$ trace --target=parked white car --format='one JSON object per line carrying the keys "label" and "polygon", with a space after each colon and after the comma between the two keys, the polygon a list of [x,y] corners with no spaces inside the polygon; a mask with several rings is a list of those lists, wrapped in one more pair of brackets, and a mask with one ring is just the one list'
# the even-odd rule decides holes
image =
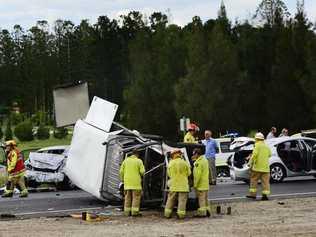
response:
{"label": "parked white car", "polygon": [[233,140],[232,138],[217,138],[215,139],[216,141],[219,149],[217,154],[216,155],[216,164],[217,176],[220,177],[229,177],[230,174],[228,164],[227,166],[227,161],[231,155],[232,156],[234,153],[234,152],[230,150],[230,146]]}
{"label": "parked white car", "polygon": [[[270,178],[271,182],[282,182],[284,178],[288,177],[312,175],[316,177],[316,139],[304,137],[297,138],[289,137],[282,137],[266,140],[265,139],[266,144],[271,148],[272,155],[269,161],[270,163]],[[233,180],[241,180],[247,182],[249,181],[249,168],[247,164],[246,158],[252,153],[254,141],[251,141],[246,144],[238,148],[233,157],[230,158],[228,162],[230,167],[230,175]]]}

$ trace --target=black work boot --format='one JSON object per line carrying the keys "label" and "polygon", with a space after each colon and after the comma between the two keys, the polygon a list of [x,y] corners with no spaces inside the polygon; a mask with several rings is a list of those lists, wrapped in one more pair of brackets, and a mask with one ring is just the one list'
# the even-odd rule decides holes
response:
{"label": "black work boot", "polygon": [[6,193],[2,194],[2,196],[0,197],[5,198],[13,197],[13,192],[4,192]]}
{"label": "black work boot", "polygon": [[264,201],[265,201],[269,200],[267,196],[268,195],[262,195],[262,196],[261,200]]}
{"label": "black work boot", "polygon": [[256,196],[248,195],[246,195],[246,198],[255,199],[256,199]]}

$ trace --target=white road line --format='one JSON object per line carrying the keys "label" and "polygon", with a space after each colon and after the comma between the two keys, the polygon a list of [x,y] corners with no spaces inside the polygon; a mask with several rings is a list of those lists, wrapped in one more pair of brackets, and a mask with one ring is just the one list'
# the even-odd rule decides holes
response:
{"label": "white road line", "polygon": [[[298,196],[315,195],[316,195],[316,192],[307,192],[305,193],[299,193],[283,194],[278,194],[270,195],[270,197],[283,197]],[[238,197],[219,198],[207,199],[210,201],[215,201],[228,200],[245,199],[247,198],[244,196],[240,196]]]}
{"label": "white road line", "polygon": [[304,193],[298,193],[284,194],[280,194],[270,195],[271,197],[286,196],[300,196],[311,195],[315,195],[316,193],[316,192],[308,192]]}
{"label": "white road line", "polygon": [[72,209],[56,210],[46,211],[30,212],[26,213],[22,213],[14,214],[17,216],[32,215],[41,214],[54,213],[71,212],[81,211],[92,210],[98,210],[103,208],[105,207],[94,207],[92,208],[88,208]]}

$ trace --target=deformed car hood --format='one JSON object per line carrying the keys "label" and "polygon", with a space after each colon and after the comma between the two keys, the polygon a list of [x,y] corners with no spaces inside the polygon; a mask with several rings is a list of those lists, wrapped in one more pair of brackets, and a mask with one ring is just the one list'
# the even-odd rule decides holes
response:
{"label": "deformed car hood", "polygon": [[46,153],[31,152],[29,156],[29,165],[30,165],[35,168],[40,169],[48,169],[54,171],[56,170],[62,165],[65,158],[63,155],[54,154]]}

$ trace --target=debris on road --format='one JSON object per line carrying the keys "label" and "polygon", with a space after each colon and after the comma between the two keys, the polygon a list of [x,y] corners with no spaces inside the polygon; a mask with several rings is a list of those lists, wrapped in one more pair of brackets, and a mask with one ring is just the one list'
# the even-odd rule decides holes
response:
{"label": "debris on road", "polygon": [[1,215],[0,213],[0,219],[8,219],[15,218],[17,217],[13,214],[6,213],[2,213]]}
{"label": "debris on road", "polygon": [[[232,215],[213,215],[209,218],[190,218],[194,212],[188,212],[188,218],[183,220],[171,219],[164,219],[161,212],[157,211],[143,211],[143,218],[138,218],[119,216],[109,216],[104,222],[85,221],[81,220],[81,212],[79,218],[65,218],[47,221],[45,218],[41,218],[22,220],[16,220],[0,221],[1,235],[10,237],[25,234],[25,229],[28,229],[28,235],[33,237],[48,236],[54,233],[54,236],[73,236],[80,237],[92,236],[106,236],[110,237],[119,236],[125,236],[144,237],[149,235],[153,237],[170,236],[181,235],[193,237],[220,236],[230,237],[257,236],[266,236],[268,229],[270,236],[316,236],[316,198],[289,199],[283,202],[287,205],[279,205],[280,200],[273,200],[266,202],[243,202],[231,203],[226,208],[223,203],[222,210],[231,207]],[[104,211],[96,212],[98,216]]]}

